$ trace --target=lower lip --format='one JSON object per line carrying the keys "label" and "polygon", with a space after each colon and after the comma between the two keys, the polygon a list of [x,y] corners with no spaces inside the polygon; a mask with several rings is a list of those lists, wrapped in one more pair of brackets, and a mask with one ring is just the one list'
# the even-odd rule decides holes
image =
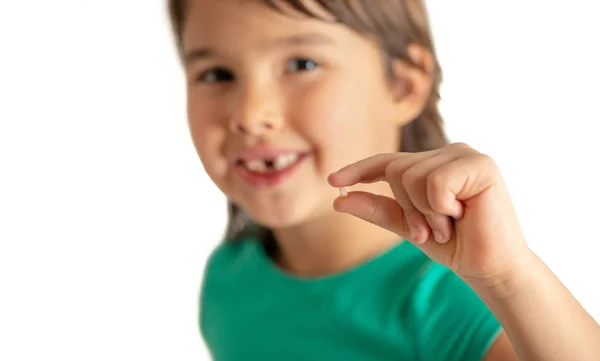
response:
{"label": "lower lip", "polygon": [[308,155],[301,155],[294,164],[282,170],[265,173],[257,173],[251,172],[241,165],[236,165],[235,169],[242,178],[251,186],[255,188],[274,188],[282,184],[294,174],[302,163],[307,159]]}

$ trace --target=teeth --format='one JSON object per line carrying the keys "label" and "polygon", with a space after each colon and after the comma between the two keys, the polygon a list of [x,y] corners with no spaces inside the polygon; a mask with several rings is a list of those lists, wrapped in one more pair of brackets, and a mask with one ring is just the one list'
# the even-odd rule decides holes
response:
{"label": "teeth", "polygon": [[296,153],[289,153],[287,154],[282,154],[277,157],[274,162],[274,167],[276,170],[280,170],[285,168],[288,167],[296,162],[298,158],[298,154]]}
{"label": "teeth", "polygon": [[257,173],[265,173],[269,170],[276,170],[276,171],[284,169],[290,166],[295,163],[298,159],[298,153],[288,153],[286,154],[282,154],[278,156],[272,161],[267,161],[263,159],[256,159],[244,162],[244,165],[249,171]]}
{"label": "teeth", "polygon": [[253,172],[262,173],[260,172],[265,172],[267,168],[265,161],[263,160],[257,159],[259,160],[252,160],[245,163],[247,169]]}

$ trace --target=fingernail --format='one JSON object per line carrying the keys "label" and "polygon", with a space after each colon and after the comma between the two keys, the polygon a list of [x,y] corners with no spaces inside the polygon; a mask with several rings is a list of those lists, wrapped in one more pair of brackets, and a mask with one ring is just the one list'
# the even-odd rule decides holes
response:
{"label": "fingernail", "polygon": [[444,243],[444,238],[441,232],[439,231],[434,231],[434,239],[435,239],[437,243]]}
{"label": "fingernail", "polygon": [[411,235],[411,237],[413,240],[413,242],[418,243],[420,242],[420,239],[418,230],[413,224],[409,222],[409,227]]}

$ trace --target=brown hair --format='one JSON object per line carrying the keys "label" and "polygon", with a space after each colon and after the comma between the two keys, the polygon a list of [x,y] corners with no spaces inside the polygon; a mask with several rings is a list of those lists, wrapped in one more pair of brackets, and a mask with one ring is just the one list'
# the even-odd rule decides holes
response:
{"label": "brown hair", "polygon": [[[448,141],[443,128],[443,122],[438,106],[440,98],[439,89],[442,79],[442,73],[435,51],[426,9],[423,0],[312,0],[329,14],[336,22],[377,40],[385,56],[388,71],[391,71],[391,59],[400,59],[416,66],[407,55],[408,44],[417,44],[431,52],[436,65],[430,97],[420,115],[401,129],[402,134],[399,152],[420,152],[439,148],[447,145]],[[259,233],[258,237],[270,244],[275,243],[271,230],[253,226],[239,208],[229,201],[229,222],[226,239],[232,240],[246,233]],[[181,35],[185,19],[186,7],[186,0],[168,0],[171,23],[179,52],[182,52]],[[330,19],[325,19],[316,14],[307,6],[305,0],[263,0],[265,4],[276,10],[284,12],[282,5],[286,5],[302,14],[325,21],[333,21]]]}

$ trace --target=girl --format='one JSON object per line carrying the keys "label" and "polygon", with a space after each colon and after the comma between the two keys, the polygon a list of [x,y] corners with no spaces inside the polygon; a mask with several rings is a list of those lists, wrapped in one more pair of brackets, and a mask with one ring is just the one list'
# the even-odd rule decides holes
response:
{"label": "girl", "polygon": [[[208,262],[202,289],[200,326],[205,340],[215,360],[517,360],[579,360],[600,360],[600,328],[526,245],[499,170],[489,157],[463,144],[448,144],[437,107],[441,73],[433,45],[424,5],[418,0],[170,0],[169,8],[187,78],[189,124],[194,144],[207,174],[230,199],[230,225],[226,242],[215,250]],[[338,188],[352,187],[350,194],[338,197]]]}

